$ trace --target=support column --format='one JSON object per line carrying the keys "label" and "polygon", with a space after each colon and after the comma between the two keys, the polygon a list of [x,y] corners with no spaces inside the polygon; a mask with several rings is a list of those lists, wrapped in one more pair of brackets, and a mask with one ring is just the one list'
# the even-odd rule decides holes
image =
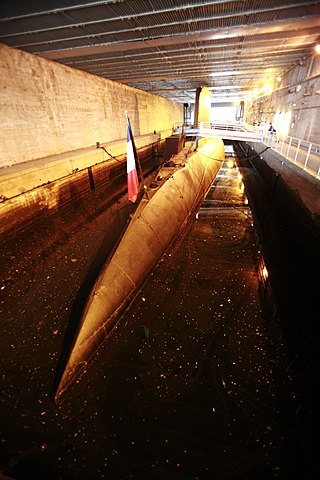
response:
{"label": "support column", "polygon": [[200,122],[204,122],[209,123],[210,121],[211,99],[211,94],[210,90],[206,87],[198,87],[196,91],[195,105],[194,118],[194,127],[198,129]]}

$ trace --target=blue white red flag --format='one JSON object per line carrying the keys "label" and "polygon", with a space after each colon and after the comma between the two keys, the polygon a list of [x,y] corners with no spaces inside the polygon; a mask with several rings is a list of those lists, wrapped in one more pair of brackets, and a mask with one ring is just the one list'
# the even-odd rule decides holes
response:
{"label": "blue white red flag", "polygon": [[137,154],[132,132],[131,128],[130,121],[126,114],[127,122],[127,172],[128,194],[128,199],[133,203],[137,200],[139,189],[139,182],[136,167]]}

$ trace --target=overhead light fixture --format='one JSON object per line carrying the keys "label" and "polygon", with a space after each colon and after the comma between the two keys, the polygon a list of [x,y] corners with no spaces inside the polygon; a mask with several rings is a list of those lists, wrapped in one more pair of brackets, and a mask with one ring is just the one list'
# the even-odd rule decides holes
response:
{"label": "overhead light fixture", "polygon": [[281,82],[282,78],[281,76],[277,76],[277,81],[280,82]]}
{"label": "overhead light fixture", "polygon": [[315,52],[318,54],[320,54],[320,44],[317,44],[315,47]]}

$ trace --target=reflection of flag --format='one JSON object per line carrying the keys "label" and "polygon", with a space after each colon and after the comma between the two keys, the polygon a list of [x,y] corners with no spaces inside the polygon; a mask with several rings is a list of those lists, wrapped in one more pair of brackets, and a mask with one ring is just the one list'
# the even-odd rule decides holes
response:
{"label": "reflection of flag", "polygon": [[128,193],[128,197],[131,202],[135,202],[137,198],[139,190],[139,183],[136,168],[137,153],[136,150],[132,133],[130,122],[127,115],[127,173]]}
{"label": "reflection of flag", "polygon": [[144,333],[145,333],[146,338],[149,338],[150,328],[150,320],[146,318],[145,318],[143,322]]}

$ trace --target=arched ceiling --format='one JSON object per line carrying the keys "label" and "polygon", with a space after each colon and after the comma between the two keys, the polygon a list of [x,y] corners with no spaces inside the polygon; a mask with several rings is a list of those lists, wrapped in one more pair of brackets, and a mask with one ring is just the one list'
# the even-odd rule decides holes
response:
{"label": "arched ceiling", "polygon": [[305,64],[320,36],[320,0],[308,2],[300,0],[197,0],[98,0],[94,1],[74,0],[5,0],[0,3],[0,42],[90,73],[132,86],[183,103],[194,103],[196,87],[207,86],[212,92],[212,101],[225,102],[243,100],[255,90],[283,75],[297,64]]}

